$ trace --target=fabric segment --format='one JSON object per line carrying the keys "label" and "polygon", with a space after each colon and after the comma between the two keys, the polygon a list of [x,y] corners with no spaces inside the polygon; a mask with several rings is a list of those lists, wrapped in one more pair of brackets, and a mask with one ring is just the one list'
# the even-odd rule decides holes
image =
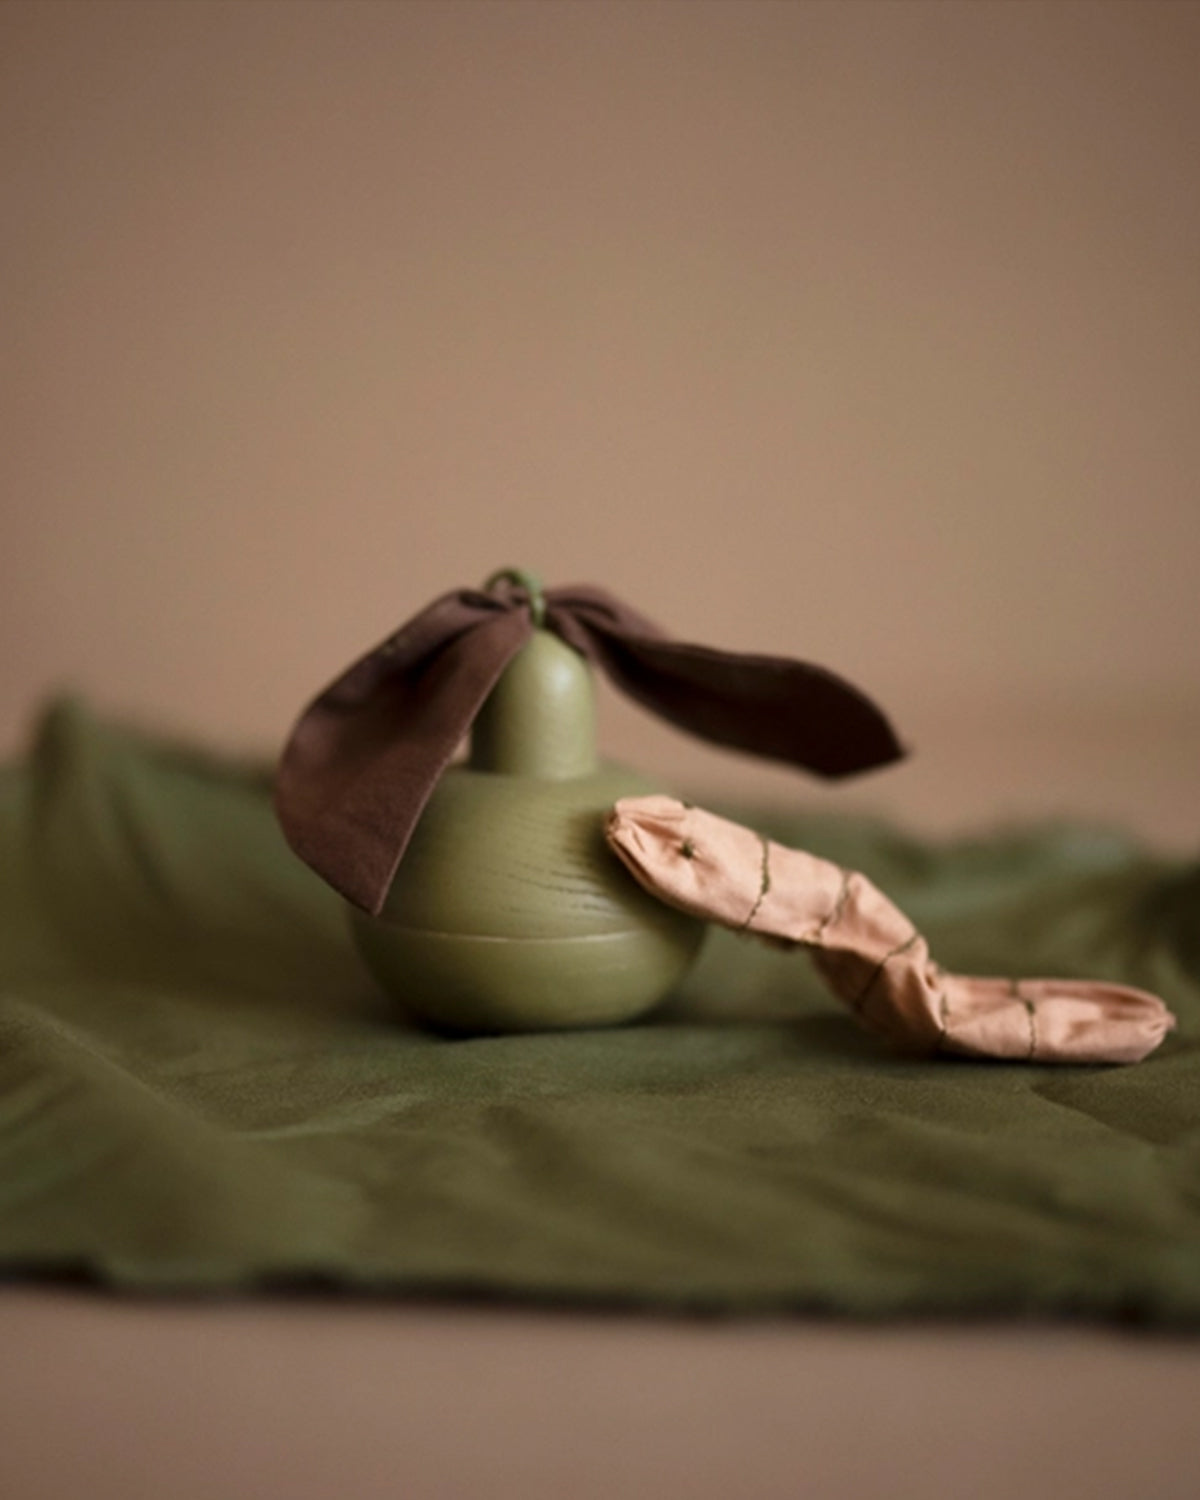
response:
{"label": "fabric segment", "polygon": [[0,1265],[9,1276],[81,1276],[129,1290],[236,1291],[295,1285],[356,1293],[478,1295],[531,1302],[755,1313],[818,1310],[850,1316],[1056,1314],[1195,1326],[1200,1311],[1200,865],[1156,858],[1123,836],[1062,826],[939,846],[867,822],[759,807],[738,813],[778,843],[863,873],[898,900],[948,967],[966,973],[1085,973],[1162,994],[1181,1026],[1139,1067],[1048,1069],[1017,1062],[930,1061],[898,1055],[858,1028],[799,956],[715,928],[685,986],[653,1021],[612,1030],[449,1041],[414,1027],[372,988],[350,945],[342,900],[288,850],[270,809],[268,771],[121,729],[65,703],[44,718],[27,761],[0,773]]}
{"label": "fabric segment", "polygon": [[767,940],[806,947],[831,988],[863,1024],[907,1052],[934,1054],[941,1052],[1042,1063],[1128,1063],[1140,1061],[1159,1046],[1176,1021],[1159,997],[1135,988],[1098,981],[982,978],[948,973],[931,959],[928,943],[909,918],[865,876],[772,841],[731,820],[662,795],[619,800],[609,817],[606,833],[610,845],[645,890],[688,913]]}

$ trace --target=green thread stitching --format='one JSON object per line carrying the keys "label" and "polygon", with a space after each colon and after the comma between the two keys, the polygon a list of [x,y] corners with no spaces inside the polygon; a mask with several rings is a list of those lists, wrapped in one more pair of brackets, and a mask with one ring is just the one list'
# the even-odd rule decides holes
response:
{"label": "green thread stitching", "polygon": [[770,848],[768,839],[764,836],[760,835],[762,854],[760,877],[760,888],[756,899],[748,915],[738,930],[743,932],[749,929],[762,904],[765,897],[770,890],[771,882],[769,866]]}
{"label": "green thread stitching", "polygon": [[833,907],[817,927],[811,938],[805,940],[817,946],[822,945],[825,933],[840,920],[849,895],[851,872],[843,870],[839,892]]}
{"label": "green thread stitching", "polygon": [[1022,992],[1020,979],[1012,978],[1010,982],[1010,991],[1013,997],[1021,1001],[1026,1009],[1029,1032],[1029,1049],[1027,1058],[1030,1062],[1036,1059],[1039,1042],[1036,1007],[1036,1003],[1033,999]]}
{"label": "green thread stitching", "polygon": [[865,985],[851,1003],[852,1010],[857,1013],[864,1005],[871,991],[887,965],[892,959],[904,953],[919,940],[920,934],[915,928],[906,940],[891,950],[879,961]]}

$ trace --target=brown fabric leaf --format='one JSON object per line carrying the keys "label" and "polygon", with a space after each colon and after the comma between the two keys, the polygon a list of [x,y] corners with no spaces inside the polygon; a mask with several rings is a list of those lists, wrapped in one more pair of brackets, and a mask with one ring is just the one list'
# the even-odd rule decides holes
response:
{"label": "brown fabric leaf", "polygon": [[[377,915],[428,798],[506,665],[533,633],[532,600],[522,584],[507,576],[490,591],[458,590],[442,596],[339,676],[303,711],[283,751],[274,794],[277,817],[293,850],[346,898]],[[597,587],[577,586],[547,592],[545,625],[602,669],[630,696],[683,729],[719,744],[798,764],[829,777],[865,770],[898,758],[904,752],[883,713],[856,688],[823,668],[783,658],[732,653],[671,641],[657,625]]]}
{"label": "brown fabric leaf", "polygon": [[292,849],[346,898],[375,915],[379,912],[406,846],[432,791],[503,670],[533,632],[529,612],[487,595],[463,590],[442,596],[395,634],[358,660],[314,700],[300,717],[285,748],[275,785],[275,811]]}
{"label": "brown fabric leaf", "polygon": [[659,628],[599,589],[584,586],[548,592],[548,625],[602,668],[626,694],[686,731],[718,744],[799,765],[830,779],[854,774],[900,759],[905,751],[887,718],[875,704],[850,683],[822,667],[789,658],[729,652],[668,639]]}

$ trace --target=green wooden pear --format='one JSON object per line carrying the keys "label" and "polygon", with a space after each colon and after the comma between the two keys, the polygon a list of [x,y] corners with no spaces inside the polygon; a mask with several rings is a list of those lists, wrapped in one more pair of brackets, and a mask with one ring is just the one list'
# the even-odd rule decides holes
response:
{"label": "green wooden pear", "polygon": [[[587,662],[557,636],[539,627],[506,668],[473,725],[469,761],[447,771],[422,814],[378,917],[350,908],[356,944],[376,978],[404,1007],[440,1028],[463,1032],[506,1032],[598,1026],[626,1021],[654,1007],[678,982],[699,948],[705,927],[643,893],[607,847],[603,834],[605,815],[618,798],[658,790],[636,774],[596,759],[594,690]],[[518,577],[530,590],[538,622],[540,594],[525,574]]]}
{"label": "green wooden pear", "polygon": [[[618,687],[683,730],[715,742],[838,778],[888,763],[905,753],[887,717],[861,690],[823,667],[784,657],[730,652],[676,640],[604,589],[585,584],[545,592],[530,576],[506,569],[479,590],[457,589],[442,595],[338,675],[302,712],[285,744],[275,780],[274,807],[291,848],[351,903],[356,940],[375,974],[411,1011],[445,1028],[471,1032],[590,1026],[627,1020],[650,1008],[671,989],[700,945],[702,926],[646,895],[606,847],[603,831],[608,811],[619,798],[653,791],[640,777],[596,761],[590,661]],[[446,763],[469,732],[473,740],[467,765],[447,771]]]}

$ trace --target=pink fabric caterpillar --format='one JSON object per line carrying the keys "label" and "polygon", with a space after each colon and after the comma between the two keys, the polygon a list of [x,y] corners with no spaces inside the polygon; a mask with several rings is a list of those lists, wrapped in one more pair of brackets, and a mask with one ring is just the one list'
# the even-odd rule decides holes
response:
{"label": "pink fabric caterpillar", "polygon": [[902,1050],[922,1054],[946,1053],[1039,1063],[1132,1063],[1149,1055],[1175,1025],[1175,1018],[1158,997],[1130,986],[1079,980],[977,978],[948,973],[931,959],[927,943],[907,917],[863,875],[772,841],[746,827],[665,795],[620,800],[608,817],[607,841],[641,885],[658,898],[695,916],[775,942],[806,947],[831,988],[862,1024]]}

